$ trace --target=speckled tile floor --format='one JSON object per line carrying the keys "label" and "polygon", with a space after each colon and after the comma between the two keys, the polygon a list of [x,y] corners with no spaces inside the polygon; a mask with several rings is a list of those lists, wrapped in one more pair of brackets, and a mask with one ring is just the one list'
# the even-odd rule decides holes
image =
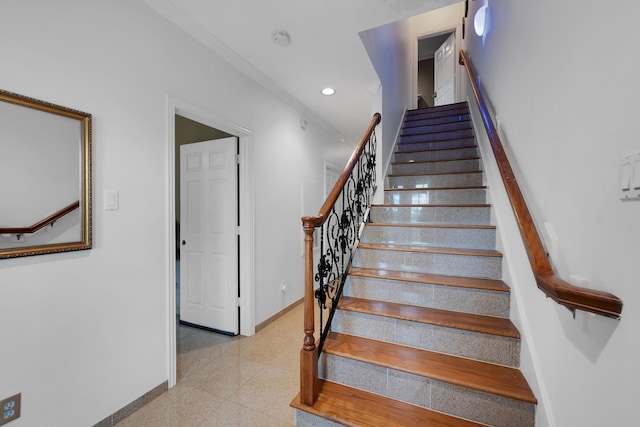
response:
{"label": "speckled tile floor", "polygon": [[251,337],[231,337],[181,325],[177,327],[178,366],[177,385],[118,424],[122,427],[158,427],[255,426],[294,426],[294,411],[288,405],[299,390],[299,353],[302,346],[303,305],[299,305]]}

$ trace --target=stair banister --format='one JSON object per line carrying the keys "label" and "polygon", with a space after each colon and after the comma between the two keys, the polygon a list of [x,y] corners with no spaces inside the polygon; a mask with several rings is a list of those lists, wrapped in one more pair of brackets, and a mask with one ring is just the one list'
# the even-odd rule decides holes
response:
{"label": "stair banister", "polygon": [[[319,390],[318,373],[318,362],[319,348],[314,337],[315,327],[315,317],[314,310],[315,300],[314,283],[316,274],[313,263],[314,231],[326,223],[338,203],[343,192],[354,172],[364,156],[373,156],[373,163],[369,164],[367,168],[375,167],[375,151],[371,151],[372,139],[375,143],[374,129],[381,122],[381,114],[375,113],[362,138],[347,163],[344,169],[320,210],[317,216],[302,217],[302,222],[304,233],[304,264],[305,268],[304,279],[304,337],[303,346],[300,353],[300,403],[311,406],[317,399]],[[321,242],[324,242],[324,234],[321,234]],[[324,256],[321,245],[321,258]],[[371,200],[367,198],[369,206]],[[373,178],[375,181],[375,170]]]}
{"label": "stair banister", "polygon": [[556,302],[566,307],[573,312],[577,309],[616,319],[620,318],[623,304],[621,299],[611,293],[578,287],[563,280],[555,274],[518,184],[480,89],[476,73],[472,66],[466,53],[461,49],[458,62],[465,67],[495,157],[521,234],[523,238],[532,269],[539,289]]}

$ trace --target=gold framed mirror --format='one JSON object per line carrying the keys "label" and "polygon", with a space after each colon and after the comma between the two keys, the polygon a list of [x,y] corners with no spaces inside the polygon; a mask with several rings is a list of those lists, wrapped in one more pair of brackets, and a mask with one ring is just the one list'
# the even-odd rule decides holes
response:
{"label": "gold framed mirror", "polygon": [[13,93],[0,89],[0,259],[60,252],[90,249],[92,244],[91,179],[91,115],[86,113]]}

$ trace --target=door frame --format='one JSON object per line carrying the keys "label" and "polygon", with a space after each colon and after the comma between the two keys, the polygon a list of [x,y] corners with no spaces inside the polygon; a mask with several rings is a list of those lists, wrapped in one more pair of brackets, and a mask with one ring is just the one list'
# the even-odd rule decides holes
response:
{"label": "door frame", "polygon": [[[453,26],[449,25],[431,29],[425,32],[417,32],[412,40],[412,56],[415,61],[412,68],[412,73],[411,82],[413,95],[411,101],[410,109],[417,109],[417,103],[418,87],[417,83],[418,77],[418,44],[419,40],[437,36],[448,33],[454,32],[455,46],[454,59],[457,64],[457,58],[462,47],[462,22]],[[455,67],[454,76],[454,102],[462,102],[461,85],[461,73],[458,67]]]}
{"label": "door frame", "polygon": [[169,388],[173,387],[176,383],[177,356],[176,333],[176,278],[175,211],[176,207],[175,192],[176,181],[175,158],[175,115],[177,114],[195,121],[238,137],[240,156],[239,190],[240,230],[239,272],[240,276],[240,335],[251,336],[255,334],[255,290],[254,255],[255,251],[254,214],[254,157],[253,132],[218,115],[174,96],[167,94],[166,104],[167,200],[168,200],[166,224],[167,256],[166,286],[167,290],[168,316],[167,320],[168,340],[167,346],[168,376]]}

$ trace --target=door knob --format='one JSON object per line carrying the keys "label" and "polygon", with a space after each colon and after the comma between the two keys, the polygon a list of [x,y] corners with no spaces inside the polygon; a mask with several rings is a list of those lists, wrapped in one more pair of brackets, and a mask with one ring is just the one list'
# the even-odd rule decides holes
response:
{"label": "door knob", "polygon": [[186,241],[184,240],[182,240],[182,245],[186,245]]}

